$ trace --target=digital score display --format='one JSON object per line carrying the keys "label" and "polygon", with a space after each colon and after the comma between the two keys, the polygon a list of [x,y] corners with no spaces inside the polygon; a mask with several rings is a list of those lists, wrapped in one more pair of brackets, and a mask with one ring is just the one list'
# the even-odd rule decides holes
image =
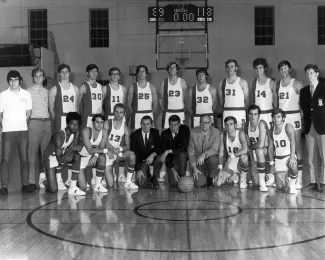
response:
{"label": "digital score display", "polygon": [[207,20],[207,22],[213,22],[213,7],[198,7],[192,4],[180,5],[174,4],[170,4],[163,7],[156,8],[158,7],[148,7],[148,22],[156,22],[157,18],[159,22],[205,22],[205,17]]}

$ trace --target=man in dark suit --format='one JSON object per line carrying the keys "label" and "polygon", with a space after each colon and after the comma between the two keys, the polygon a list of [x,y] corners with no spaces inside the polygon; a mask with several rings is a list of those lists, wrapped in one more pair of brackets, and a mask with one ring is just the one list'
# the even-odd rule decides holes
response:
{"label": "man in dark suit", "polygon": [[170,186],[176,186],[179,179],[186,174],[186,166],[188,159],[188,155],[187,151],[189,143],[190,134],[190,130],[186,125],[182,125],[180,117],[176,115],[169,116],[169,128],[162,132],[161,137],[162,151],[163,153],[161,157],[162,162],[165,162],[168,174],[168,178]]}
{"label": "man in dark suit", "polygon": [[[304,187],[303,189],[309,189],[318,190],[317,181],[320,183],[318,191],[325,192],[325,86],[318,81],[319,69],[317,65],[309,64],[305,66],[304,70],[310,84],[303,88],[300,93],[300,103],[304,116],[305,131],[308,154],[308,162],[310,174],[310,184]],[[319,172],[319,157],[321,160],[321,169]],[[317,179],[314,173],[318,174]]]}
{"label": "man in dark suit", "polygon": [[[135,170],[137,173],[137,178],[139,186],[145,186],[150,188],[155,187],[159,187],[158,179],[160,171],[162,164],[160,157],[161,153],[161,147],[159,131],[153,127],[153,119],[149,116],[144,116],[141,120],[141,128],[132,133],[130,137],[131,139],[130,146],[136,157],[136,161]],[[153,166],[153,174],[151,174],[149,166]]]}

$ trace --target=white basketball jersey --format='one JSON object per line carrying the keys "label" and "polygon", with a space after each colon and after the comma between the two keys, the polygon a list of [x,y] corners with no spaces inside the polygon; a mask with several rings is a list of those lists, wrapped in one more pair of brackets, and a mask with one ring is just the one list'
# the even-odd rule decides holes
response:
{"label": "white basketball jersey", "polygon": [[275,155],[278,156],[286,156],[290,155],[290,141],[287,135],[285,130],[286,126],[286,124],[284,124],[280,134],[276,135],[273,129],[273,137],[275,149]]}
{"label": "white basketball jersey", "polygon": [[62,87],[60,83],[59,84],[61,88],[62,98],[62,109],[63,113],[76,112],[76,101],[77,103],[76,97],[76,93],[72,84],[71,82],[68,90],[66,90]]}
{"label": "white basketball jersey", "polygon": [[256,83],[256,87],[254,95],[255,95],[255,104],[259,106],[262,111],[269,110],[273,109],[272,102],[272,94],[273,96],[270,86],[270,78],[268,78],[264,85],[260,85],[257,79]]}
{"label": "white basketball jersey", "polygon": [[167,108],[170,109],[175,110],[179,110],[184,108],[183,91],[181,84],[181,78],[178,77],[177,82],[175,85],[171,85],[168,78],[168,101]]}
{"label": "white basketball jersey", "polygon": [[288,86],[284,87],[282,87],[282,79],[280,82],[280,86],[278,94],[279,102],[279,108],[286,112],[287,111],[292,111],[299,110],[299,96],[295,91],[293,87],[293,83],[295,79],[291,79],[291,80]]}
{"label": "white basketball jersey", "polygon": [[253,133],[250,129],[250,121],[248,124],[248,136],[251,143],[252,144],[254,144],[258,142],[259,134],[259,126],[258,128],[259,123],[258,121],[257,126],[254,132]]}
{"label": "white basketball jersey", "polygon": [[229,140],[228,133],[227,134],[226,144],[227,152],[229,156],[232,154],[233,154],[242,149],[242,146],[239,139],[239,130],[236,130],[236,133],[234,141],[232,142]]}
{"label": "white basketball jersey", "polygon": [[224,106],[225,108],[240,107],[245,107],[244,96],[243,90],[242,89],[239,83],[240,81],[240,77],[237,77],[236,81],[232,84],[229,84],[227,80],[226,79],[225,94],[225,101]]}
{"label": "white basketball jersey", "polygon": [[203,91],[199,91],[197,85],[196,88],[196,113],[198,114],[213,113],[212,107],[213,103],[212,95],[211,94],[209,90],[210,86],[208,83],[206,87]]}
{"label": "white basketball jersey", "polygon": [[108,140],[111,145],[115,148],[120,147],[121,142],[124,135],[125,122],[124,124],[124,121],[119,129],[115,129],[114,127],[113,120],[112,121],[112,128],[109,135],[109,140]]}
{"label": "white basketball jersey", "polygon": [[[91,130],[92,134],[90,137],[90,142],[93,148],[98,148],[102,140],[102,131],[101,129],[96,140],[94,142],[92,137],[93,135],[93,129],[92,131]],[[85,146],[84,145],[80,153],[81,156],[88,156],[90,155]]]}
{"label": "white basketball jersey", "polygon": [[96,83],[96,87],[94,88],[90,86],[91,95],[92,105],[92,114],[97,114],[102,113],[102,97],[103,99],[102,89],[101,85],[98,83]]}
{"label": "white basketball jersey", "polygon": [[114,113],[114,106],[119,103],[123,103],[124,97],[123,87],[120,85],[118,85],[118,90],[114,90],[111,86],[110,83],[109,85],[111,92],[111,101],[110,99],[111,105],[110,103],[111,111],[109,112]]}
{"label": "white basketball jersey", "polygon": [[150,84],[148,81],[145,87],[146,88],[141,88],[137,82],[138,98],[138,111],[143,111],[147,110],[151,111],[152,109],[152,93],[150,88]]}

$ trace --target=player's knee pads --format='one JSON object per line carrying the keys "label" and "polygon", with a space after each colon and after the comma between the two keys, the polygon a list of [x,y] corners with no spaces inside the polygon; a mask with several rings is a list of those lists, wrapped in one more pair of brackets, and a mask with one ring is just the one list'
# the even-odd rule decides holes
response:
{"label": "player's knee pads", "polygon": [[240,165],[242,168],[248,168],[249,164],[248,160],[248,156],[246,155],[241,155],[239,159]]}
{"label": "player's knee pads", "polygon": [[104,167],[105,169],[106,161],[106,156],[104,154],[100,154],[97,159],[97,163],[98,167],[99,165]]}
{"label": "player's knee pads", "polygon": [[135,152],[129,151],[128,155],[127,159],[128,158],[129,165],[133,165],[134,166],[136,161],[136,157],[134,153]]}

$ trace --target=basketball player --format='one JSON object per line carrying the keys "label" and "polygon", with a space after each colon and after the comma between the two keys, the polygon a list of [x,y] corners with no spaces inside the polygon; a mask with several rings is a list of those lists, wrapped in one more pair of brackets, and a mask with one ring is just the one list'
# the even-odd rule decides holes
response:
{"label": "basketball player", "polygon": [[85,181],[84,169],[88,166],[92,167],[96,167],[96,180],[95,184],[94,191],[106,193],[108,191],[105,187],[101,185],[101,181],[104,174],[106,163],[106,155],[113,157],[113,152],[105,148],[107,141],[107,130],[103,129],[104,123],[104,116],[100,114],[95,114],[92,119],[92,127],[85,127],[81,132],[81,137],[84,145],[80,153],[81,157],[80,170],[79,183],[82,188],[86,188]]}
{"label": "basketball player", "polygon": [[96,82],[98,76],[99,70],[96,64],[90,64],[86,67],[86,71],[88,80],[81,85],[79,95],[80,102],[79,109],[80,113],[82,117],[81,128],[82,129],[87,126],[90,127],[92,126],[92,119],[95,114],[102,114],[103,94],[102,85]]}
{"label": "basketball player", "polygon": [[237,61],[233,59],[228,59],[225,63],[226,71],[228,75],[225,79],[220,82],[218,90],[219,103],[221,107],[221,111],[223,115],[223,119],[229,116],[232,116],[236,118],[238,128],[242,128],[246,120],[246,110],[250,103],[250,93],[247,81],[237,76],[237,72],[239,68]]}
{"label": "basketball player", "polygon": [[105,96],[104,103],[103,102],[105,120],[112,119],[114,118],[114,107],[115,105],[120,103],[125,104],[126,100],[126,87],[119,84],[119,81],[121,76],[121,72],[119,68],[113,67],[108,71],[109,77],[109,84],[103,87],[103,95]]}
{"label": "basketball player", "polygon": [[181,123],[184,123],[185,119],[185,110],[184,112],[185,104],[184,106],[187,95],[187,85],[186,81],[178,76],[179,69],[179,65],[175,62],[169,62],[167,66],[168,77],[164,79],[161,83],[159,93],[159,105],[162,111],[163,116],[162,123],[162,128],[166,130],[169,126],[168,120],[170,116],[175,114],[181,118]]}
{"label": "basketball player", "polygon": [[[253,185],[259,184],[259,188],[261,192],[265,192],[269,190],[266,186],[265,179],[266,164],[265,159],[267,152],[268,130],[268,126],[266,122],[261,118],[261,110],[259,106],[255,105],[251,105],[248,109],[248,117],[249,121],[244,125],[244,130],[247,135],[249,139],[248,155],[250,159],[251,165],[251,170]],[[252,170],[257,163],[258,178],[259,179],[255,178],[255,174]]]}
{"label": "basketball player", "polygon": [[255,69],[256,77],[252,84],[252,103],[260,107],[261,112],[259,116],[259,120],[264,120],[268,125],[269,130],[271,128],[272,118],[271,114],[273,109],[277,107],[277,95],[275,86],[275,82],[271,79],[267,77],[266,72],[268,68],[268,64],[265,58],[258,58],[253,61],[253,68]]}
{"label": "basketball player", "polygon": [[57,72],[60,77],[60,81],[54,86],[50,89],[49,96],[49,108],[50,114],[54,122],[54,130],[55,132],[66,127],[66,117],[67,113],[72,112],[78,112],[79,88],[74,85],[70,82],[70,76],[71,70],[69,65],[63,63],[58,67]]}
{"label": "basketball player", "polygon": [[295,149],[298,161],[298,174],[296,186],[297,190],[302,188],[302,177],[303,163],[301,141],[301,120],[299,99],[300,95],[300,91],[303,87],[302,83],[291,77],[291,65],[289,61],[283,60],[278,65],[278,69],[282,77],[282,79],[276,83],[276,90],[278,97],[278,107],[284,111],[286,115],[286,122],[292,125],[294,129],[295,133]]}
{"label": "basketball player", "polygon": [[198,83],[191,88],[188,89],[188,110],[192,118],[192,128],[200,126],[200,115],[205,114],[209,114],[213,123],[214,118],[213,114],[217,107],[217,93],[216,88],[212,87],[211,85],[207,83],[207,79],[209,75],[205,68],[201,68],[196,71],[196,75]]}
{"label": "basketball player", "polygon": [[[268,143],[269,143],[268,149],[269,159],[270,157],[271,172],[275,172],[275,176],[276,188],[280,190],[284,189],[285,185],[285,181],[286,175],[289,175],[289,184],[290,194],[297,194],[296,183],[297,175],[298,173],[297,162],[295,154],[295,135],[294,128],[291,124],[286,122],[286,114],[281,108],[277,108],[272,111],[272,115],[274,127],[269,131]],[[275,163],[273,160],[275,156]]]}
{"label": "basketball player", "polygon": [[[126,180],[124,184],[124,188],[129,189],[138,189],[138,186],[132,181],[132,177],[134,172],[135,161],[135,157],[134,153],[130,149],[130,130],[124,121],[126,110],[125,106],[121,103],[114,105],[114,118],[109,120],[105,122],[104,128],[108,130],[108,140],[106,146],[108,150],[113,152],[112,156],[106,155],[106,168],[105,172],[107,183],[112,187],[114,178],[113,177],[112,166],[114,161],[117,160],[117,161],[126,160],[127,170],[127,175]],[[125,144],[123,147],[120,143]]]}
{"label": "basketball player", "polygon": [[237,129],[237,122],[236,118],[232,116],[229,116],[224,119],[225,131],[221,136],[221,140],[219,158],[219,162],[222,163],[225,154],[228,154],[225,165],[219,164],[218,167],[219,170],[216,185],[219,186],[223,185],[227,181],[232,181],[236,184],[238,181],[238,175],[240,172],[240,189],[247,189],[247,178],[248,166],[249,166],[247,153],[248,151],[247,146],[247,142],[245,134],[241,129]]}
{"label": "basketball player", "polygon": [[141,121],[142,117],[147,115],[152,118],[157,108],[158,104],[158,100],[156,87],[147,81],[148,72],[148,68],[144,65],[139,65],[136,70],[137,82],[130,86],[128,90],[127,104],[131,114],[131,129],[133,130],[137,129],[141,127]]}
{"label": "basketball player", "polygon": [[62,166],[67,163],[72,163],[72,178],[68,194],[73,195],[85,195],[87,194],[76,186],[80,168],[80,153],[82,146],[79,142],[79,128],[81,117],[77,112],[69,112],[66,117],[66,128],[57,131],[51,138],[50,142],[47,147],[44,154],[44,160],[46,175],[41,172],[39,182],[41,188],[46,187],[46,190],[51,193],[57,192],[57,190],[65,190],[67,189],[62,179]]}

